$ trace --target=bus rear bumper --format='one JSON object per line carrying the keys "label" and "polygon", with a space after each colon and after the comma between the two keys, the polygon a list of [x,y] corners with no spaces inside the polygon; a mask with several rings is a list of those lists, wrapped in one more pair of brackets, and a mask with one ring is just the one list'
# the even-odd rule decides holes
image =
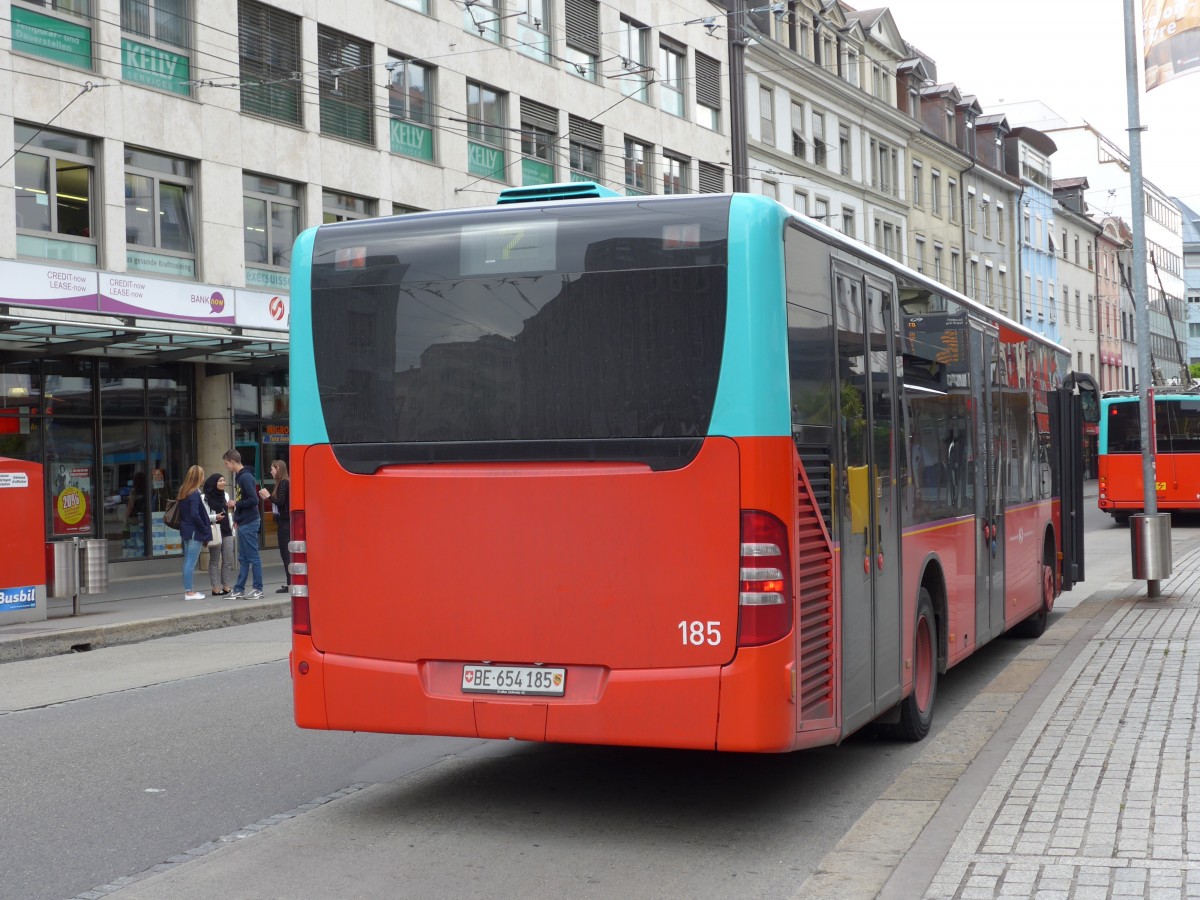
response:
{"label": "bus rear bumper", "polygon": [[[779,666],[770,680],[773,704],[783,716],[762,718],[762,703],[754,700],[763,678],[748,673],[748,656],[758,655],[742,650],[734,665],[662,669],[616,670],[585,666],[569,666],[564,697],[551,697],[463,694],[461,687],[463,663],[443,661],[407,662],[354,657],[318,651],[306,636],[294,636],[290,659],[296,724],[304,728],[630,746],[767,751],[790,750],[796,743],[794,705],[790,703],[790,667]],[[720,712],[722,685],[737,707],[750,711],[725,717]],[[300,674],[300,663],[307,663],[308,672]]]}

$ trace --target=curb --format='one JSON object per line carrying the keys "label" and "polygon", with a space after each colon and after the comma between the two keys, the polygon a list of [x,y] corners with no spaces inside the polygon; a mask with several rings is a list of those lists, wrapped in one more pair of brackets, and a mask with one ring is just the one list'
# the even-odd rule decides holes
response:
{"label": "curb", "polygon": [[228,608],[177,614],[171,616],[73,628],[11,638],[0,642],[0,663],[19,661],[137,642],[219,628],[287,617],[291,614],[291,598]]}

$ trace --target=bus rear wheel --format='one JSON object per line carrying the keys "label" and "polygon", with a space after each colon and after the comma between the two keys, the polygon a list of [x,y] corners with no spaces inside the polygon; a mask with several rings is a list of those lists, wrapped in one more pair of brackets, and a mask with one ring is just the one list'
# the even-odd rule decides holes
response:
{"label": "bus rear wheel", "polygon": [[931,596],[923,586],[919,591],[913,642],[913,668],[914,672],[913,691],[900,703],[900,720],[896,727],[897,736],[908,741],[919,741],[927,735],[932,723],[937,691],[938,670],[937,659],[937,628]]}

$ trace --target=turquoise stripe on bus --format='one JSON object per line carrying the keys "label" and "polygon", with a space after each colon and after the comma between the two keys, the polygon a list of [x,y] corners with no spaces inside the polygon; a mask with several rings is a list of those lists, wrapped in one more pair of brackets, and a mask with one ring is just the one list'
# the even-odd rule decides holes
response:
{"label": "turquoise stripe on bus", "polygon": [[777,202],[757,195],[735,194],[731,200],[729,217],[727,318],[722,365],[709,434],[729,436],[790,436],[790,429],[787,333],[783,252],[783,230],[788,214]]}
{"label": "turquoise stripe on bus", "polygon": [[[303,231],[295,241],[291,268],[292,308],[290,323],[290,384],[293,397],[319,397],[316,379],[312,336],[311,293],[311,275],[316,227]],[[292,402],[290,409],[290,442],[295,445],[310,445],[328,443],[329,438],[320,403],[297,404]]]}

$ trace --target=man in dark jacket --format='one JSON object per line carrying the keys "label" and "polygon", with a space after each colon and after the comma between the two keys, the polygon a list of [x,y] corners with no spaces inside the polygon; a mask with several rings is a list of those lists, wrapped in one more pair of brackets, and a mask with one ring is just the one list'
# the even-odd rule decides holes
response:
{"label": "man in dark jacket", "polygon": [[[253,474],[242,464],[240,452],[231,448],[223,454],[224,465],[234,477],[234,495],[227,505],[232,510],[238,545],[239,569],[231,599],[257,599],[263,596],[263,573],[259,549],[260,517],[259,498]],[[246,591],[246,582],[252,568],[253,574],[253,590]]]}

